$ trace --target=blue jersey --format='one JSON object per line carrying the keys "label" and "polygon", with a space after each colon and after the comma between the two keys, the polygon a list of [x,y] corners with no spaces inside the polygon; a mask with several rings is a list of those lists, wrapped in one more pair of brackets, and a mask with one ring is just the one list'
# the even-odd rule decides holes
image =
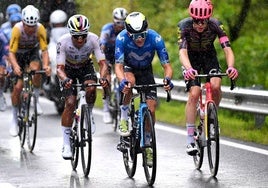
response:
{"label": "blue jersey", "polygon": [[149,28],[144,45],[141,47],[136,46],[132,38],[131,39],[126,30],[121,31],[119,34],[116,39],[115,48],[115,62],[118,63],[123,64],[132,68],[137,69],[146,69],[152,66],[152,61],[156,52],[159,58],[161,64],[164,64],[169,63],[169,57],[163,40],[161,36],[155,31]]}
{"label": "blue jersey", "polygon": [[5,68],[6,66],[5,56],[8,56],[9,50],[9,42],[6,36],[5,35],[1,29],[0,32],[0,65],[4,66]]}
{"label": "blue jersey", "polygon": [[104,52],[107,60],[111,62],[112,64],[114,61],[115,42],[117,34],[114,28],[114,24],[112,23],[107,23],[109,24],[105,24],[102,28],[100,36],[100,45],[104,45],[105,46],[105,50]]}

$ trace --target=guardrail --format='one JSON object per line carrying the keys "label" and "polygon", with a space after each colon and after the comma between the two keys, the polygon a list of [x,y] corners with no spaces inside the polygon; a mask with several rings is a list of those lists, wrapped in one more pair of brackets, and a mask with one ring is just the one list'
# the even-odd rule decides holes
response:
{"label": "guardrail", "polygon": [[[239,111],[253,113],[255,116],[255,125],[258,127],[262,126],[265,120],[265,117],[268,113],[268,91],[262,90],[258,90],[241,88],[237,87],[233,90],[231,92],[230,87],[224,86],[222,86],[222,99],[220,105],[221,108],[229,109],[235,111]],[[172,91],[172,99],[175,100],[187,102],[188,96],[186,92],[185,91],[185,82],[183,81],[173,80],[174,85],[174,89]],[[165,98],[166,94],[160,90],[159,89],[158,96],[164,98]],[[164,79],[160,79],[156,78],[156,83],[162,83]]]}

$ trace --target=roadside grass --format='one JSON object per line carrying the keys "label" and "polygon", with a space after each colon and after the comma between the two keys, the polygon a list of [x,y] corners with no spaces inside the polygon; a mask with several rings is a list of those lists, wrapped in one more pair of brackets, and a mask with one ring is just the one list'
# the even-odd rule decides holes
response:
{"label": "roadside grass", "polygon": [[[268,122],[267,117],[264,124],[259,129],[255,125],[254,115],[249,113],[236,112],[220,108],[218,112],[219,123],[220,125],[220,132],[222,136],[237,139],[242,141],[253,142],[259,144],[268,145]],[[156,115],[157,121],[169,123],[181,127],[185,128],[185,102],[183,102],[172,100],[169,103],[164,100],[166,99],[159,99],[158,106],[156,111]],[[102,93],[98,90],[97,98],[95,106],[98,108],[102,108]]]}

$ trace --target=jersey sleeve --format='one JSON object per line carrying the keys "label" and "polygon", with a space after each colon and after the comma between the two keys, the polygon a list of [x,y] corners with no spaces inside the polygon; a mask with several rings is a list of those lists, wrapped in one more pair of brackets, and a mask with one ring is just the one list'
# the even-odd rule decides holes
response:
{"label": "jersey sleeve", "polygon": [[65,65],[66,55],[64,47],[65,45],[63,40],[61,38],[57,44],[56,49],[57,50],[56,59],[57,65]]}
{"label": "jersey sleeve", "polygon": [[155,44],[157,53],[158,56],[161,64],[164,64],[169,63],[169,56],[166,48],[165,45],[163,38],[161,37],[162,36],[156,33],[154,39]]}
{"label": "jersey sleeve", "polygon": [[43,25],[40,25],[39,29],[38,27],[38,38],[40,46],[40,50],[44,51],[47,50],[47,36],[45,27]]}
{"label": "jersey sleeve", "polygon": [[18,27],[13,27],[10,41],[10,45],[9,50],[10,52],[15,53],[17,52],[20,38],[20,31]]}
{"label": "jersey sleeve", "polygon": [[121,32],[117,35],[115,43],[115,63],[124,64],[124,45],[125,37],[123,36],[123,32]]}

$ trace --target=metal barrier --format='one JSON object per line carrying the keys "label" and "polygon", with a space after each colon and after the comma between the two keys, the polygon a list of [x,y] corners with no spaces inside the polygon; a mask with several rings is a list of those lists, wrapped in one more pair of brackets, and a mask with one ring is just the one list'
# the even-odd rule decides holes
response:
{"label": "metal barrier", "polygon": [[[222,86],[222,99],[220,105],[221,108],[230,109],[230,110],[246,112],[253,113],[255,116],[255,125],[258,127],[262,126],[265,120],[265,117],[268,113],[268,91],[262,90],[258,90],[241,88],[237,87],[233,90],[231,92],[230,87],[224,86]],[[187,94],[185,91],[185,82],[183,81],[179,81],[175,80],[171,82],[175,83],[174,84],[174,88],[172,91],[172,99],[175,100],[182,101],[186,102],[188,98]],[[165,98],[166,94],[160,90],[159,89],[158,96],[164,98]],[[157,83],[162,83],[164,79],[159,79],[157,78],[155,79]]]}

